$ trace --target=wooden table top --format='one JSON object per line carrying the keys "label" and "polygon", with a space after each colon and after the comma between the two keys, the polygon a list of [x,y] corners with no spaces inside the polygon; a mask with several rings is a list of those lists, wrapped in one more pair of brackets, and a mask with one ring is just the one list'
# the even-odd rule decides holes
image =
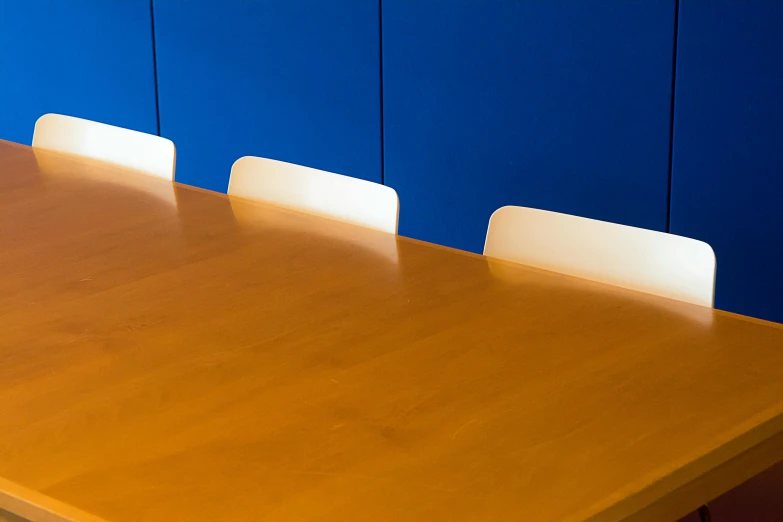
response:
{"label": "wooden table top", "polygon": [[30,519],[128,522],[185,520],[566,521],[679,516],[783,457],[783,329],[773,324],[521,266],[170,183],[117,168],[1,142],[0,151],[0,508]]}

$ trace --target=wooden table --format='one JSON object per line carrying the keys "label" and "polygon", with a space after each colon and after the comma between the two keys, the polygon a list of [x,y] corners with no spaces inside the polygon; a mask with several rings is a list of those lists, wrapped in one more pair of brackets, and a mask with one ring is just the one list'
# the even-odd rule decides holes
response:
{"label": "wooden table", "polygon": [[777,325],[538,270],[169,183],[105,165],[0,142],[0,508],[34,520],[128,521],[274,520],[451,521],[471,520],[556,521],[676,518],[783,458],[783,330]]}

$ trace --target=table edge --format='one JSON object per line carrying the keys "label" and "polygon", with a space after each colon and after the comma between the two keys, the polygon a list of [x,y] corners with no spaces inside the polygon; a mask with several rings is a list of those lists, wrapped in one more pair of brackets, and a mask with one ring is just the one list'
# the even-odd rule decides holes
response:
{"label": "table edge", "polygon": [[83,511],[68,504],[0,477],[0,508],[13,514],[37,522],[108,522],[104,519]]}

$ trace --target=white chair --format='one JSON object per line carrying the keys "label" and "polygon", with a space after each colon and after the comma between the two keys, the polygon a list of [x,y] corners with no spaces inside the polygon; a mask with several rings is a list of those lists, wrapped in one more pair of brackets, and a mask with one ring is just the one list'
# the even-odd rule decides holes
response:
{"label": "white chair", "polygon": [[298,165],[259,157],[245,156],[235,162],[231,170],[228,191],[229,195],[260,201],[308,213],[326,217],[390,233],[396,234],[398,225],[399,201],[396,191],[390,187],[367,181]]}
{"label": "white chair", "polygon": [[675,235],[548,211],[522,207],[506,206],[495,211],[490,219],[484,251],[484,255],[569,275],[705,306],[713,307],[716,264],[714,252],[707,243]]}
{"label": "white chair", "polygon": [[32,144],[34,148],[76,155],[115,164],[142,172],[157,177],[173,181],[176,161],[175,144],[166,138],[79,118],[56,114],[45,114],[36,121]]}

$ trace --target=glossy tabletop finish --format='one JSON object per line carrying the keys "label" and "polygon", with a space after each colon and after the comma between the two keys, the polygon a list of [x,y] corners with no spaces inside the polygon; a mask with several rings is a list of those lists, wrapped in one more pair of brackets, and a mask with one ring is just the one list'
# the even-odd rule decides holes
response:
{"label": "glossy tabletop finish", "polygon": [[370,521],[495,520],[557,521],[676,518],[783,458],[783,330],[779,326],[652,296],[505,263],[396,236],[182,186],[101,164],[0,142],[0,508],[31,520],[138,521],[355,520]]}

